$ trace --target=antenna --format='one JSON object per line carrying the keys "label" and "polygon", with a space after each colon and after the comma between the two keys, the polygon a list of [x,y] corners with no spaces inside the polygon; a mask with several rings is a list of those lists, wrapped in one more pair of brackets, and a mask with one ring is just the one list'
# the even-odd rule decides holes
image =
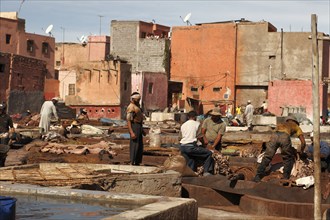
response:
{"label": "antenna", "polygon": [[51,32],[53,28],[53,25],[52,24],[48,26],[45,32],[47,34],[49,34],[49,36],[52,36],[52,33]]}
{"label": "antenna", "polygon": [[101,21],[102,17],[105,17],[102,15],[98,15],[100,19],[99,30],[99,36],[101,36]]}
{"label": "antenna", "polygon": [[183,20],[183,22],[184,22],[188,25],[192,25],[189,20],[192,14],[193,13],[188,13]]}

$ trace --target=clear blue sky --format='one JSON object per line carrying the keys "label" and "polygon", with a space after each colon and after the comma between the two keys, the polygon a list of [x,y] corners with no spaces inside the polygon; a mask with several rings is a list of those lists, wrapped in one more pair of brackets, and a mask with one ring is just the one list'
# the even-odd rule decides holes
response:
{"label": "clear blue sky", "polygon": [[150,0],[144,1],[134,0],[129,1],[123,0],[87,0],[81,1],[77,0],[73,1],[67,0],[26,0],[21,4],[23,0],[0,0],[0,12],[18,11],[21,6],[19,17],[26,20],[26,32],[46,35],[44,31],[50,24],[54,25],[52,33],[58,43],[63,41],[63,32],[65,42],[78,42],[77,38],[83,35],[99,35],[101,30],[101,35],[110,35],[110,24],[111,20],[140,20],[150,22],[154,19],[156,23],[168,26],[180,26],[185,25],[179,16],[184,17],[189,13],[193,13],[189,21],[193,24],[198,23],[236,20],[242,18],[252,21],[257,21],[264,20],[270,22],[280,31],[281,27],[286,32],[293,31],[291,32],[311,31],[311,14],[316,14],[318,17],[318,31],[330,34],[330,0],[260,0],[256,1],[240,0],[225,0],[203,1],[198,0],[192,1],[165,1]]}

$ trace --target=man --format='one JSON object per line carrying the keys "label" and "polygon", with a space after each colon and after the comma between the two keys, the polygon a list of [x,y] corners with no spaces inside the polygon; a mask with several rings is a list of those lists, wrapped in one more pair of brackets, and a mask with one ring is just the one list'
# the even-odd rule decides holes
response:
{"label": "man", "polygon": [[7,152],[8,152],[10,148],[8,144],[9,144],[10,138],[14,132],[13,122],[11,118],[7,113],[6,115],[6,104],[0,104],[0,136],[1,140],[0,145],[0,167],[4,167],[6,158],[7,156]]}
{"label": "man", "polygon": [[247,103],[247,105],[244,112],[244,117],[246,121],[247,127],[248,125],[248,130],[251,131],[252,131],[252,125],[253,115],[254,109],[253,105],[252,105],[250,100],[248,100]]}
{"label": "man", "polygon": [[204,161],[203,167],[204,171],[203,177],[204,176],[212,175],[214,164],[211,151],[201,146],[198,146],[197,142],[200,135],[200,122],[196,122],[197,115],[196,111],[190,111],[188,114],[188,121],[181,125],[180,132],[180,138],[181,136],[180,145],[180,150],[183,157],[185,157],[188,166],[194,171],[196,170],[195,164],[195,160],[200,160]]}
{"label": "man", "polygon": [[137,92],[135,92],[131,94],[131,100],[129,105],[126,110],[127,114],[127,120],[128,128],[130,136],[130,161],[131,165],[138,165],[142,162],[143,152],[143,137],[141,136],[145,135],[142,125],[143,121],[143,114],[140,105],[141,95]]}
{"label": "man", "polygon": [[[328,170],[329,173],[330,171],[330,149],[329,145],[325,142],[324,141],[320,141],[320,151],[321,169],[323,171]],[[313,160],[314,144],[313,139],[313,132],[311,132],[310,137],[310,138],[312,142],[310,146],[309,145],[306,151],[308,158],[311,158],[309,159]]]}
{"label": "man", "polygon": [[51,118],[53,114],[57,121],[58,120],[59,120],[56,109],[55,105],[58,103],[59,98],[55,97],[50,101],[45,101],[42,106],[41,108],[40,115],[39,131],[41,135],[48,133],[50,127],[51,119]]}
{"label": "man", "polygon": [[78,120],[89,120],[89,117],[86,109],[84,108],[79,110],[81,111],[80,112],[78,116],[77,117]]}
{"label": "man", "polygon": [[268,112],[268,106],[266,102],[267,101],[263,101],[263,102],[261,106],[262,110],[262,113]]}
{"label": "man", "polygon": [[283,174],[283,179],[289,179],[290,177],[292,168],[295,161],[296,151],[292,146],[291,140],[290,136],[296,136],[300,139],[301,145],[301,152],[305,152],[304,151],[306,145],[302,130],[299,126],[299,122],[297,120],[294,116],[288,116],[285,122],[277,125],[276,130],[271,136],[269,141],[266,145],[266,150],[263,158],[260,164],[257,169],[257,173],[253,180],[259,183],[265,174],[266,167],[268,166],[276,152],[280,146],[284,165]]}
{"label": "man", "polygon": [[226,124],[222,121],[221,117],[220,108],[214,108],[209,114],[212,116],[205,119],[202,125],[202,129],[203,141],[206,146],[210,145],[210,150],[212,151],[214,150],[221,151],[221,141],[226,129]]}

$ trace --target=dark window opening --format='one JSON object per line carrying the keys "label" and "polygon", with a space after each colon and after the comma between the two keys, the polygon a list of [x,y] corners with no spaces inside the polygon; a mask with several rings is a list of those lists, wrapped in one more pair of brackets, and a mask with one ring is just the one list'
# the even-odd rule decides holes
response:
{"label": "dark window opening", "polygon": [[59,78],[59,70],[55,70],[55,76],[54,76],[57,81]]}
{"label": "dark window opening", "polygon": [[10,44],[11,42],[11,35],[10,34],[6,34],[6,44]]}
{"label": "dark window opening", "polygon": [[146,38],[146,32],[141,32],[141,38]]}
{"label": "dark window opening", "polygon": [[47,55],[49,52],[49,44],[47,42],[43,42],[42,45],[42,53]]}
{"label": "dark window opening", "polygon": [[276,57],[275,55],[271,55],[270,54],[269,59],[273,60],[277,58]]}
{"label": "dark window opening", "polygon": [[34,41],[32,40],[27,40],[27,51],[29,52],[33,52],[34,50]]}
{"label": "dark window opening", "polygon": [[198,88],[196,87],[191,87],[191,91],[196,92],[198,91]]}
{"label": "dark window opening", "polygon": [[221,89],[221,87],[213,87],[213,92],[219,92]]}
{"label": "dark window opening", "polygon": [[149,94],[152,94],[153,92],[153,83],[149,83],[148,86],[148,90]]}
{"label": "dark window opening", "polygon": [[127,91],[127,82],[124,82],[124,91]]}
{"label": "dark window opening", "polygon": [[0,64],[0,73],[4,73],[5,71],[5,64]]}
{"label": "dark window opening", "polygon": [[68,85],[69,89],[69,95],[75,95],[75,84],[70,84]]}
{"label": "dark window opening", "polygon": [[56,61],[56,66],[60,66],[61,65],[61,61]]}

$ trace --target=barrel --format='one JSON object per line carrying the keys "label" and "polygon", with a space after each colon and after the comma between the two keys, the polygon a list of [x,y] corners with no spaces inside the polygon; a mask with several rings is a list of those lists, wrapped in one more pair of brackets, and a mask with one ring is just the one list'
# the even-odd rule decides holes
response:
{"label": "barrel", "polygon": [[16,203],[17,199],[12,197],[0,196],[0,219],[7,220],[15,220],[16,214]]}

